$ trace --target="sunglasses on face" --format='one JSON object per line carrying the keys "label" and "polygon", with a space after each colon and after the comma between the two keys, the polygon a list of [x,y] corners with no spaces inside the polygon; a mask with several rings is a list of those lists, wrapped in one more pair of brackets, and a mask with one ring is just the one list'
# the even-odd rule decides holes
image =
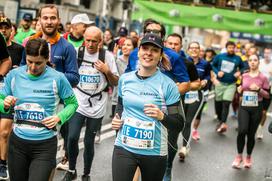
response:
{"label": "sunglasses on face", "polygon": [[161,31],[159,30],[152,30],[148,29],[147,28],[146,33],[150,33],[157,34],[157,35],[161,33]]}

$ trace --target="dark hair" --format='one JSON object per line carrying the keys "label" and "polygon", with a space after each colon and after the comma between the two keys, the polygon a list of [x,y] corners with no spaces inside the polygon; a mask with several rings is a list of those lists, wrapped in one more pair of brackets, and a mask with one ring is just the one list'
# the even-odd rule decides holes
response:
{"label": "dark hair", "polygon": [[229,41],[227,42],[225,47],[227,48],[229,46],[236,46],[236,45],[233,41]]}
{"label": "dark hair", "polygon": [[132,37],[127,37],[126,40],[130,40],[132,43],[134,50],[138,45],[138,38]]}
{"label": "dark hair", "polygon": [[215,50],[211,48],[208,48],[205,50],[204,59],[206,59],[206,55],[209,51],[210,52],[212,53],[212,57],[216,56],[216,54]]}
{"label": "dark hair", "polygon": [[169,35],[168,36],[167,38],[171,37],[175,37],[179,38],[181,43],[182,43],[182,36],[180,34],[176,33],[173,33]]}
{"label": "dark hair", "polygon": [[41,14],[42,10],[46,8],[55,9],[57,10],[57,16],[59,19],[59,11],[57,7],[58,6],[56,6],[53,4],[45,4],[44,6],[40,7],[38,14],[38,17],[41,17]]}
{"label": "dark hair", "polygon": [[152,24],[156,24],[160,25],[161,29],[161,38],[163,39],[166,33],[166,31],[164,25],[153,19],[150,18],[145,20],[143,29],[144,35],[146,33],[147,29],[146,29],[148,25]]}
{"label": "dark hair", "polygon": [[115,38],[114,37],[113,32],[112,33],[111,29],[107,28],[106,30],[105,28],[104,34],[107,30],[111,35],[111,39]]}
{"label": "dark hair", "polygon": [[198,45],[200,49],[200,45],[199,42],[195,41],[191,41],[193,42],[190,42],[187,49],[189,49],[192,44],[194,43]]}
{"label": "dark hair", "polygon": [[49,49],[48,44],[44,39],[38,38],[36,39],[30,39],[27,43],[25,48],[26,52],[26,55],[33,56],[40,56],[48,60],[49,58]]}

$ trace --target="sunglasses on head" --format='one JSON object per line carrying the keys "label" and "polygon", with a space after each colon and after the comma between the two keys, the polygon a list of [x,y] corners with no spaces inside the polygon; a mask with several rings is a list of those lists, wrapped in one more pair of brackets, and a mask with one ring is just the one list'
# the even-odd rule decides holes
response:
{"label": "sunglasses on head", "polygon": [[153,30],[147,29],[146,32],[147,33],[160,34],[162,32],[159,30]]}

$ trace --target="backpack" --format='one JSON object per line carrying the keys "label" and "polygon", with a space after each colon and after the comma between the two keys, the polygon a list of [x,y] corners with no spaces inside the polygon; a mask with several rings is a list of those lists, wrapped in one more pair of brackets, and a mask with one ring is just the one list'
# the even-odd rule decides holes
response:
{"label": "backpack", "polygon": [[[92,105],[91,98],[99,96],[99,99],[97,100],[101,100],[102,96],[102,92],[107,92],[109,88],[109,84],[107,82],[107,85],[104,90],[101,91],[95,94],[90,94],[87,92],[86,92],[77,86],[76,88],[83,93],[89,96],[90,96],[88,100],[89,104],[90,102],[90,107],[92,107]],[[91,63],[85,60],[84,59],[85,46],[80,46],[78,50],[78,54],[77,59],[78,63],[78,67],[79,69],[82,64],[82,62],[84,62]],[[104,63],[105,62],[105,58],[106,50],[104,48],[100,48],[102,49],[99,49],[98,58],[100,60]],[[107,76],[104,74],[107,81],[108,82]]]}

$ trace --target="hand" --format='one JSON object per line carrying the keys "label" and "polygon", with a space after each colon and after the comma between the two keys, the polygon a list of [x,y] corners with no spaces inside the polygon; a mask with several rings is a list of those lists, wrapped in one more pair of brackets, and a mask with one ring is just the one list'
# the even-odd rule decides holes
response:
{"label": "hand", "polygon": [[119,47],[117,43],[115,43],[113,51],[114,56],[117,57],[117,52],[118,54]]}
{"label": "hand", "polygon": [[219,71],[217,75],[220,79],[221,78],[224,76],[224,72],[223,71]]}
{"label": "hand", "polygon": [[237,87],[237,91],[240,95],[242,92],[242,86],[241,85]]}
{"label": "hand", "polygon": [[106,74],[109,70],[109,69],[108,65],[100,60],[96,61],[94,64],[95,68],[101,72]]}
{"label": "hand", "polygon": [[4,109],[9,109],[10,107],[15,106],[15,104],[17,100],[17,98],[13,96],[7,96],[4,100]]}
{"label": "hand", "polygon": [[119,130],[123,124],[123,122],[117,112],[112,120],[112,129],[115,130]]}
{"label": "hand", "polygon": [[213,84],[216,86],[220,84],[220,81],[218,79],[214,78],[213,80]]}
{"label": "hand", "polygon": [[257,91],[261,88],[254,83],[253,83],[249,86],[250,90]]}
{"label": "hand", "polygon": [[156,105],[152,104],[145,104],[144,107],[144,113],[148,116],[154,118],[155,118],[160,121],[163,120],[164,116],[164,114]]}
{"label": "hand", "polygon": [[242,72],[238,71],[234,74],[235,79],[236,78],[240,77],[241,73]]}
{"label": "hand", "polygon": [[44,124],[47,128],[51,129],[55,127],[60,120],[61,119],[57,116],[48,116],[50,117],[46,117],[46,118],[42,120],[42,124]]}
{"label": "hand", "polygon": [[205,79],[203,80],[201,80],[201,86],[202,88],[206,86],[207,84],[207,80]]}

